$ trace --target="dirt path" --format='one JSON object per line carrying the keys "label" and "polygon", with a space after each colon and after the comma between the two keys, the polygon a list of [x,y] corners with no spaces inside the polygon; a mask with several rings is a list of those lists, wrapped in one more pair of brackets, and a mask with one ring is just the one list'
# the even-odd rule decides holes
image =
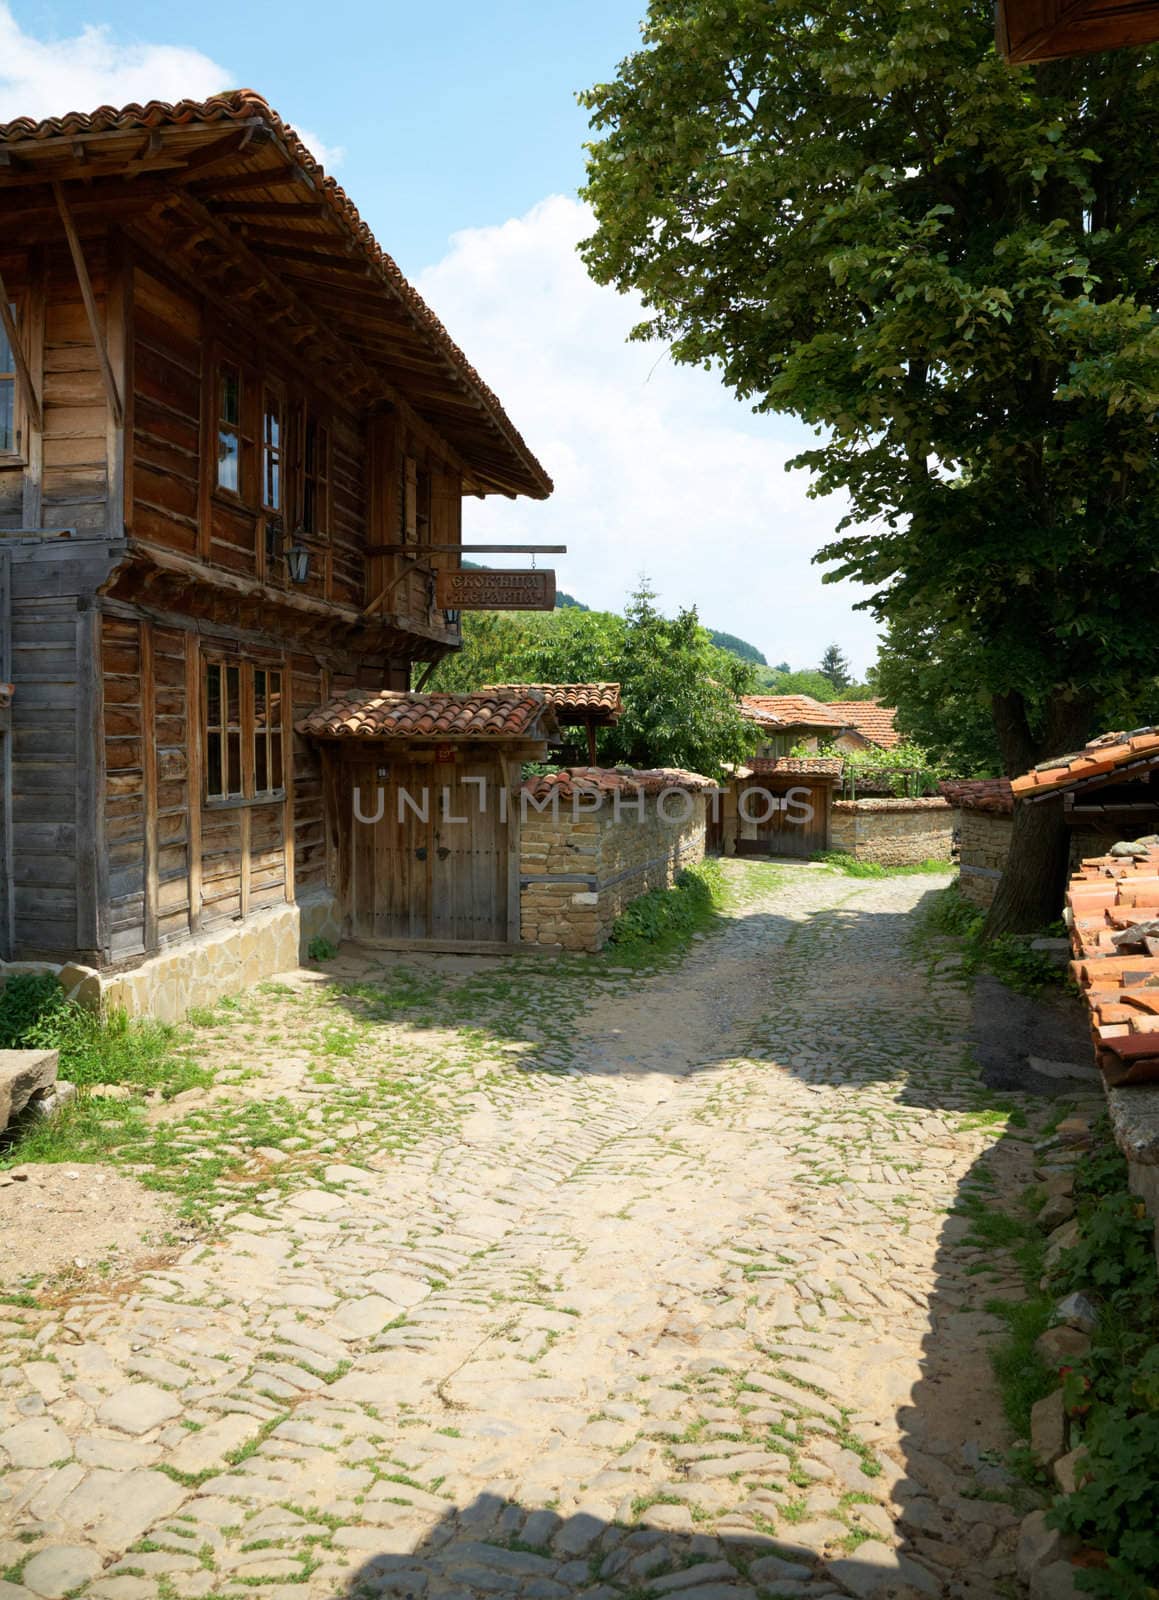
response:
{"label": "dirt path", "polygon": [[[966,997],[949,974],[930,982],[905,945],[912,909],[938,879],[857,881],[809,868],[789,869],[776,891],[744,896],[744,867],[732,868],[741,895],[724,931],[696,945],[677,969],[630,985],[614,981],[565,1033],[529,1025],[515,1042],[362,1019],[347,1071],[337,1046],[329,1091],[349,1134],[317,1181],[290,1190],[250,1188],[222,1206],[222,1238],[147,1276],[127,1299],[95,1294],[57,1314],[11,1309],[1,1403],[4,1600],[82,1593],[103,1600],[370,1594],[600,1600],[677,1593],[689,1600],[874,1592],[994,1596],[1011,1577],[1015,1513],[1001,1501],[1003,1433],[984,1351],[999,1326],[978,1307],[1015,1287],[1016,1273],[968,1243],[966,1221],[948,1214],[991,1150],[989,1183],[1018,1176],[1027,1148],[979,1110],[977,1076],[963,1061]],[[397,1089],[422,1067],[424,1119],[403,1144],[388,1135],[409,1104]],[[280,1041],[270,1073],[317,1095],[291,1041]],[[292,1160],[303,1139],[273,1134],[263,1161]]]}

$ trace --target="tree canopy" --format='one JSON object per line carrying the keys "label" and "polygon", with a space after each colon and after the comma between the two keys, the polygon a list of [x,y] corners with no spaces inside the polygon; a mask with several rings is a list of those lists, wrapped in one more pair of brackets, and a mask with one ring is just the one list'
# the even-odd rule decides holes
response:
{"label": "tree canopy", "polygon": [[[595,127],[586,193],[598,222],[583,254],[595,278],[641,294],[650,314],[639,335],[668,339],[678,360],[718,367],[726,383],[758,410],[790,411],[817,429],[818,443],[798,456],[819,495],[841,491],[850,506],[821,558],[875,590],[870,606],[881,620],[967,640],[971,686],[987,705],[1003,766],[1011,774],[1084,741],[1108,698],[1140,694],[1153,668],[1152,618],[1159,604],[1158,323],[1151,308],[1159,255],[1159,65],[1154,54],[1116,52],[1019,70],[996,59],[989,1],[877,0],[854,10],[833,0],[653,0],[641,49],[584,99]],[[1061,818],[1047,805],[1016,825],[1016,850],[994,906],[993,927],[1053,915],[1064,846]]]}
{"label": "tree canopy", "polygon": [[826,649],[822,657],[818,670],[830,683],[834,692],[840,696],[853,682],[853,677],[848,660],[837,643],[832,643]]}
{"label": "tree canopy", "polygon": [[718,777],[725,763],[742,761],[755,745],[755,731],[740,716],[737,699],[755,687],[755,668],[733,652],[716,646],[693,610],[682,611],[673,619],[665,618],[655,606],[655,596],[645,581],[632,597],[623,616],[569,607],[545,614],[486,612],[464,614],[463,649],[440,664],[429,685],[433,690],[464,691],[506,682],[620,682],[624,712],[617,726],[598,731],[599,760],[641,767],[670,766]]}

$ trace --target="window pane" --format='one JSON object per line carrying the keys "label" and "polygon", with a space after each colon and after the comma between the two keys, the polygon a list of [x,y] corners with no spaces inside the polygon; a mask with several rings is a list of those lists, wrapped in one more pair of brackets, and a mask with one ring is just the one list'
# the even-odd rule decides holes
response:
{"label": "window pane", "polygon": [[207,725],[211,727],[220,726],[221,722],[221,666],[214,664],[208,664],[206,674],[207,696]]}
{"label": "window pane", "polygon": [[265,728],[267,711],[266,700],[266,691],[267,675],[265,671],[259,669],[254,671],[254,728]]}
{"label": "window pane", "polygon": [[273,790],[282,788],[284,782],[282,744],[282,736],[280,731],[274,731],[270,736],[270,765],[271,781],[270,786]]}
{"label": "window pane", "polygon": [[254,772],[255,792],[260,794],[268,791],[270,787],[268,768],[268,743],[267,736],[264,731],[256,731],[254,739]]}
{"label": "window pane", "polygon": [[241,756],[240,733],[231,731],[228,735],[228,794],[233,795],[240,795],[242,791],[241,770]]}
{"label": "window pane", "polygon": [[240,453],[238,435],[221,428],[218,435],[218,453],[217,482],[219,487],[235,492],[240,491]]}
{"label": "window pane", "polygon": [[264,499],[266,506],[275,509],[280,507],[281,499],[280,463],[276,457],[267,453],[266,460],[264,490]]}
{"label": "window pane", "polygon": [[[4,328],[0,325],[0,373],[7,374],[14,374],[15,368],[11,346]],[[10,302],[10,312],[15,320],[16,305]]]}
{"label": "window pane", "polygon": [[264,503],[270,508],[279,509],[281,505],[281,426],[280,403],[276,397],[267,396],[264,420],[264,435],[263,440],[264,454],[263,493]]}
{"label": "window pane", "polygon": [[0,451],[13,452],[16,447],[15,424],[15,383],[13,378],[0,378]]}
{"label": "window pane", "polygon": [[279,727],[281,722],[281,673],[273,672],[268,675],[269,699],[269,715],[268,720],[271,727]]}
{"label": "window pane", "polygon": [[303,507],[303,526],[308,533],[316,533],[317,503],[317,490],[315,480],[307,478],[304,484]]}
{"label": "window pane", "polygon": [[222,734],[210,732],[207,739],[206,789],[209,797],[221,797],[224,793],[222,766]]}
{"label": "window pane", "polygon": [[230,425],[236,429],[240,423],[240,380],[236,369],[224,366],[221,371],[220,386],[220,401],[219,420],[224,424]]}
{"label": "window pane", "polygon": [[240,669],[235,666],[229,666],[226,671],[228,702],[227,711],[228,722],[231,727],[238,727],[240,723]]}

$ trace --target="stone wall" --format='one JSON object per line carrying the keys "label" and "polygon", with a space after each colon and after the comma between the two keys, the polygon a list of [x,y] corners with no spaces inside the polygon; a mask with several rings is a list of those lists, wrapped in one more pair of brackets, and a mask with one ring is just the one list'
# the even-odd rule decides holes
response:
{"label": "stone wall", "polygon": [[173,1022],[181,1020],[191,1007],[209,1005],[226,996],[241,993],[256,983],[296,967],[306,958],[309,944],[317,936],[338,944],[341,930],[332,895],[317,890],[298,904],[283,904],[254,914],[244,922],[232,923],[178,943],[130,968],[103,973],[71,962],[60,967],[49,963],[0,963],[0,981],[18,971],[46,971],[55,974],[69,997],[94,1008],[124,1009],[130,1016]]}
{"label": "stone wall", "polygon": [[704,794],[683,792],[654,796],[611,795],[559,796],[555,814],[525,808],[521,831],[521,938],[523,942],[596,952],[605,944],[617,917],[630,902],[650,889],[670,887],[681,869],[704,859],[707,803]]}
{"label": "stone wall", "polygon": [[1013,815],[964,809],[956,814],[960,818],[959,885],[962,896],[982,910],[989,908],[1008,855],[1013,824]]}
{"label": "stone wall", "polygon": [[874,798],[833,802],[830,820],[830,848],[854,855],[857,859],[889,866],[912,865],[928,860],[951,860],[953,812],[947,801],[937,797],[913,799]]}

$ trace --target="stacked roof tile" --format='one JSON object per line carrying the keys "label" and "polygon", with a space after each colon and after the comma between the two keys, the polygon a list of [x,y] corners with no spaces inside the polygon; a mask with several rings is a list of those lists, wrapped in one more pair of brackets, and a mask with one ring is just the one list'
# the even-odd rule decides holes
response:
{"label": "stacked roof tile", "polygon": [[556,731],[555,719],[543,696],[533,689],[520,692],[484,691],[467,694],[432,693],[422,694],[385,690],[355,689],[338,696],[311,713],[297,725],[300,733],[323,739],[433,739],[551,737]]}
{"label": "stacked roof tile", "polygon": [[839,716],[845,726],[853,728],[866,740],[882,749],[892,749],[901,745],[901,736],[894,725],[896,713],[895,708],[883,706],[876,700],[864,701],[827,702],[828,708]]}
{"label": "stacked roof tile", "polygon": [[828,706],[807,695],[798,694],[779,696],[749,695],[741,698],[742,715],[759,724],[787,728],[817,728],[830,729],[837,732],[849,724]]}
{"label": "stacked roof tile", "polygon": [[1029,772],[1011,781],[1015,799],[1034,801],[1062,793],[1089,783],[1144,776],[1151,770],[1159,768],[1159,728],[1148,726],[1131,731],[1107,733],[1087,744],[1082,750],[1042,763]]}
{"label": "stacked roof tile", "polygon": [[1011,781],[1005,777],[989,779],[969,780],[945,780],[938,783],[939,792],[951,805],[960,809],[996,814],[1012,814],[1014,799]]}
{"label": "stacked roof tile", "polygon": [[713,792],[717,786],[711,778],[678,769],[642,769],[577,767],[550,774],[535,775],[524,782],[522,790],[538,800],[548,800],[554,793],[566,799],[587,794],[614,795],[618,792],[631,797],[641,794],[648,796],[658,794],[666,789],[679,789],[694,793]]}
{"label": "stacked roof tile", "polygon": [[1074,959],[1070,968],[1088,1003],[1096,1058],[1109,1086],[1159,1081],[1159,835],[1132,844],[1114,846],[1115,854],[1086,860],[1071,879],[1067,899]]}
{"label": "stacked roof tile", "polygon": [[602,725],[613,725],[619,718],[622,712],[620,685],[616,683],[537,684],[512,684],[488,686],[486,693],[523,693],[530,690],[540,693],[555,712],[558,721],[564,725],[592,722]]}

